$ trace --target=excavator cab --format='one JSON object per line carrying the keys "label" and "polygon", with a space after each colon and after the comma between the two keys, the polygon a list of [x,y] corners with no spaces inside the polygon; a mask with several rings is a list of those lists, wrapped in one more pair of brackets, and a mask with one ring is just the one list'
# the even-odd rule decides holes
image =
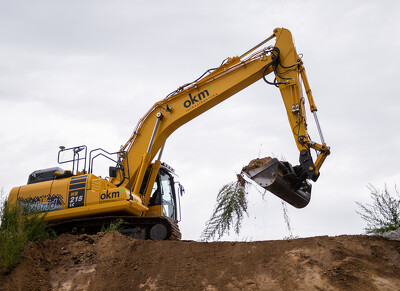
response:
{"label": "excavator cab", "polygon": [[[165,163],[162,163],[159,169],[152,188],[148,204],[149,210],[146,214],[146,216],[161,216],[166,218],[175,223],[180,222],[180,195],[182,197],[184,190],[183,186],[179,182],[175,181],[176,175],[174,172],[174,169]],[[148,172],[147,172],[144,180],[146,181],[142,186],[141,192],[145,194],[146,188],[145,186],[148,182],[150,171],[150,167]]]}
{"label": "excavator cab", "polygon": [[157,178],[154,184],[151,196],[149,202],[149,207],[154,206],[161,206],[162,216],[166,217],[174,222],[177,222],[177,200],[178,198],[175,192],[174,183],[174,179],[170,172],[163,168],[160,168]]}

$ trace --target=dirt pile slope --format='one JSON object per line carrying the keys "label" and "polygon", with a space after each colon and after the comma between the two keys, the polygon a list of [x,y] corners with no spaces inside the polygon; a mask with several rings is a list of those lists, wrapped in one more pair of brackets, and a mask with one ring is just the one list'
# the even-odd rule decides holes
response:
{"label": "dirt pile slope", "polygon": [[141,241],[132,239],[115,232],[91,236],[85,235],[63,235],[52,241],[32,243],[27,247],[26,258],[10,273],[0,275],[0,290],[345,290],[400,290],[400,242],[387,240],[379,237],[357,236],[319,237],[282,241],[201,243],[189,241]]}

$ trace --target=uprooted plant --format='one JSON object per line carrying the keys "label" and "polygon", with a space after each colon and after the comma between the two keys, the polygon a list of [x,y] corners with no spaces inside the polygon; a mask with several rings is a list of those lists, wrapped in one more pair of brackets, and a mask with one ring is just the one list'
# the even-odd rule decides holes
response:
{"label": "uprooted plant", "polygon": [[241,175],[238,175],[238,180],[227,184],[219,191],[217,198],[217,202],[212,215],[211,219],[206,222],[206,227],[201,236],[201,240],[206,241],[217,238],[219,239],[233,228],[235,233],[239,234],[242,220],[245,213],[247,214],[247,200],[246,196],[247,192],[246,187],[246,183]]}

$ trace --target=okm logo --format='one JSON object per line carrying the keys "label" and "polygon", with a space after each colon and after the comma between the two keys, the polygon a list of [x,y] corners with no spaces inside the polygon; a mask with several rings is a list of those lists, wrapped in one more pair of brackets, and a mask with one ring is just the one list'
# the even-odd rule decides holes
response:
{"label": "okm logo", "polygon": [[207,89],[194,96],[193,97],[190,93],[189,95],[189,99],[185,100],[184,105],[185,108],[188,108],[196,103],[202,101],[200,100],[204,99],[209,96],[209,93]]}

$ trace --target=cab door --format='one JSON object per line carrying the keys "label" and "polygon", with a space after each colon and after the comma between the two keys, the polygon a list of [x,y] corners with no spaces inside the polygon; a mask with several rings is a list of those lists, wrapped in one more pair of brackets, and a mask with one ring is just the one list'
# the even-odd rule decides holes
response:
{"label": "cab door", "polygon": [[165,169],[161,168],[158,173],[156,180],[153,187],[149,202],[149,210],[146,214],[146,216],[163,216],[168,218],[174,222],[177,222],[177,210],[176,197],[174,185],[174,180],[172,175]]}
{"label": "cab door", "polygon": [[171,174],[163,170],[160,170],[158,179],[161,191],[161,203],[163,214],[163,216],[168,218],[175,222],[177,221],[177,215],[176,198],[174,184],[174,180]]}

